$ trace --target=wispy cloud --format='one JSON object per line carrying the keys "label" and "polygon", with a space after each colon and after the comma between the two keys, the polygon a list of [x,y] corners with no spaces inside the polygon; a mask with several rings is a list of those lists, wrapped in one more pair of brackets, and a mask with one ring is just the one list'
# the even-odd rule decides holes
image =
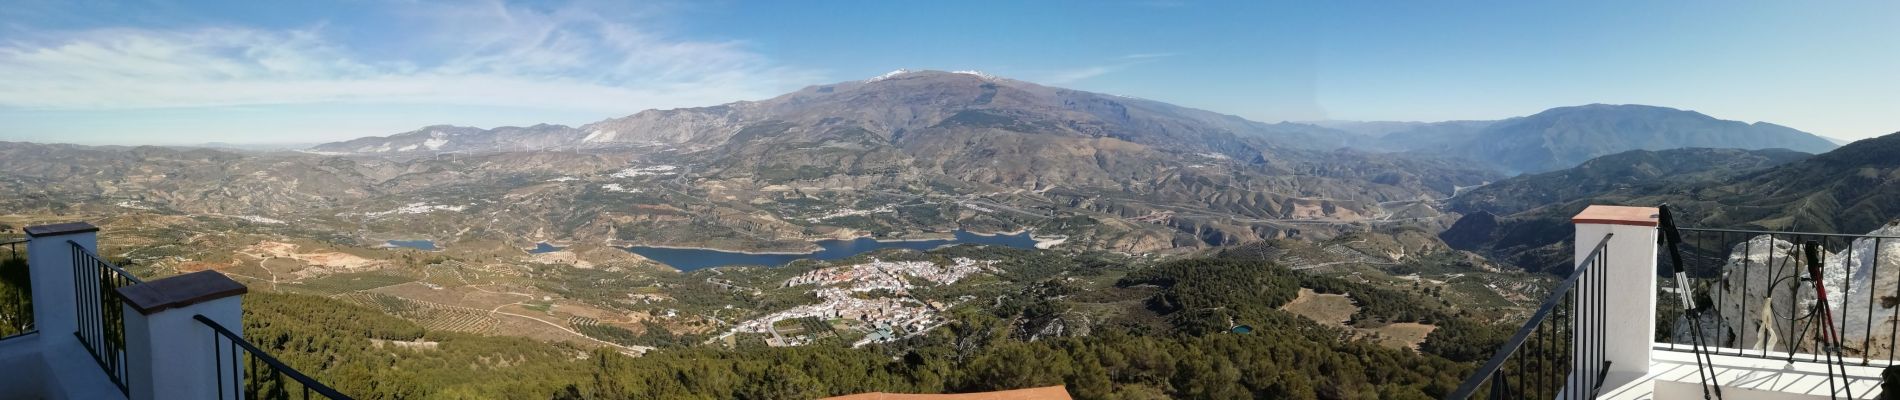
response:
{"label": "wispy cloud", "polygon": [[1143,60],[1173,57],[1179,55],[1178,53],[1166,52],[1160,52],[1156,53],[1134,53],[1121,56],[1120,58],[1126,60]]}
{"label": "wispy cloud", "polygon": [[1048,83],[1055,84],[1067,84],[1092,78],[1107,74],[1123,67],[1122,65],[1107,65],[1105,66],[1091,66],[1055,72],[1045,79]]}
{"label": "wispy cloud", "polygon": [[525,8],[494,1],[478,7],[421,2],[407,4],[393,14],[422,31],[395,40],[415,41],[410,47],[437,52],[426,56],[372,56],[330,37],[320,24],[305,29],[271,30],[237,27],[170,29],[116,28],[47,33],[0,43],[0,106],[43,109],[111,109],[331,103],[403,103],[527,107],[630,112],[645,108],[699,105],[767,96],[819,79],[815,72],[780,65],[746,48],[745,43],[679,39],[623,20],[611,20],[580,8]]}
{"label": "wispy cloud", "polygon": [[1096,65],[1056,71],[1047,75],[1043,80],[1052,84],[1068,84],[1097,77],[1138,65],[1178,55],[1174,53],[1156,52],[1158,53],[1133,53],[1114,58],[1112,62]]}

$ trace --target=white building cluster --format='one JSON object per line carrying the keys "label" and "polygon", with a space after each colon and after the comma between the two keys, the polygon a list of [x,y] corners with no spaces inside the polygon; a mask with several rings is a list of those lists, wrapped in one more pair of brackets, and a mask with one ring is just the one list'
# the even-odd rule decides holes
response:
{"label": "white building cluster", "polygon": [[[739,323],[729,333],[756,333],[772,335],[770,343],[789,344],[810,342],[799,338],[782,338],[773,327],[778,321],[809,317],[825,320],[843,319],[861,322],[859,326],[871,331],[858,345],[879,341],[895,340],[892,330],[914,333],[925,331],[943,323],[937,313],[947,306],[934,302],[925,302],[908,296],[913,281],[928,285],[952,284],[973,274],[993,270],[996,262],[956,257],[949,266],[925,261],[909,261],[889,262],[875,259],[867,263],[814,270],[787,280],[782,287],[809,285],[818,286],[810,291],[821,299],[821,303],[795,307]],[[859,293],[881,290],[893,292],[898,297],[860,297]]]}
{"label": "white building cluster", "polygon": [[836,209],[826,214],[815,217],[807,218],[807,221],[814,223],[832,219],[854,216],[867,216],[872,214],[893,213],[897,210],[895,205],[884,205],[870,210],[863,210],[848,208],[844,208]]}
{"label": "white building cluster", "polygon": [[908,328],[925,326],[934,319],[934,312],[923,303],[911,298],[859,298],[842,289],[824,288],[814,292],[825,301],[818,304],[799,306],[740,323],[733,329],[738,332],[762,333],[771,334],[771,325],[781,320],[814,317],[822,320],[847,319],[873,323],[881,322]]}
{"label": "white building cluster", "polygon": [[672,165],[652,165],[654,166],[634,167],[630,167],[608,175],[613,178],[633,178],[645,176],[658,176],[675,174],[679,167]]}
{"label": "white building cluster", "polygon": [[972,274],[993,270],[996,260],[981,261],[960,257],[953,259],[953,265],[941,266],[934,262],[920,261],[908,261],[890,262],[874,259],[869,263],[813,270],[787,280],[783,286],[788,287],[804,285],[834,286],[849,285],[852,291],[867,291],[886,289],[901,293],[911,287],[907,278],[917,278],[936,285],[952,284]]}

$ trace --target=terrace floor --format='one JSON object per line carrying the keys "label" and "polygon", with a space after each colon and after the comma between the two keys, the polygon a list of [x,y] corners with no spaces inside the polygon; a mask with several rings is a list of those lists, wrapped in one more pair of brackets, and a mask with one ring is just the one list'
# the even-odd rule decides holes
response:
{"label": "terrace floor", "polygon": [[[1860,366],[1858,358],[1847,358],[1846,378],[1836,378],[1835,383],[1850,388],[1853,396],[1849,397],[1847,390],[1841,390],[1838,396],[1831,396],[1826,364],[1815,362],[1812,356],[1799,356],[1792,364],[1785,358],[1752,358],[1732,355],[1760,352],[1734,349],[1720,349],[1725,355],[1712,356],[1716,374],[1726,400],[1777,399],[1880,399],[1880,367]],[[1703,395],[1694,355],[1681,346],[1676,350],[1669,349],[1666,344],[1659,344],[1652,352],[1651,373],[1639,378],[1610,376],[1597,398],[1613,400],[1655,400],[1702,399]]]}
{"label": "terrace floor", "polygon": [[0,374],[0,398],[55,399],[124,399],[126,395],[118,390],[85,349],[75,340],[60,340],[56,337],[45,337],[39,331],[0,339],[0,371],[6,371]]}

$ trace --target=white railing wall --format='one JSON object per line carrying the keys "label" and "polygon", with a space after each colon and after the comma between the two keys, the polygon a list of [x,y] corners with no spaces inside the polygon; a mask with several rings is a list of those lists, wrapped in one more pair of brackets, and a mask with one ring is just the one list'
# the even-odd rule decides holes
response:
{"label": "white railing wall", "polygon": [[1603,274],[1593,274],[1586,279],[1604,279],[1605,282],[1579,282],[1580,287],[1603,286],[1603,299],[1579,298],[1578,304],[1593,303],[1603,304],[1605,317],[1601,339],[1606,360],[1611,362],[1602,386],[1613,387],[1641,378],[1649,372],[1656,314],[1655,295],[1657,288],[1657,209],[1653,207],[1629,207],[1592,205],[1573,218],[1576,242],[1574,246],[1576,262],[1584,262],[1603,235],[1609,235]]}
{"label": "white railing wall", "polygon": [[[122,299],[123,321],[106,321],[124,332],[122,361],[128,384],[124,393],[80,342],[81,288],[91,289],[80,270],[88,265],[77,258],[87,252],[98,254],[98,228],[81,222],[26,227],[29,239],[27,252],[37,333],[32,338],[18,342],[34,348],[24,349],[38,354],[39,376],[0,373],[0,387],[19,388],[37,386],[39,399],[220,399],[220,385],[235,379],[231,376],[222,377],[212,338],[217,333],[193,317],[202,315],[232,329],[242,329],[240,299],[245,287],[216,272],[193,273],[92,293]],[[240,398],[238,393],[225,393],[222,398]],[[225,376],[233,371],[224,367]],[[75,251],[75,245],[86,252]]]}

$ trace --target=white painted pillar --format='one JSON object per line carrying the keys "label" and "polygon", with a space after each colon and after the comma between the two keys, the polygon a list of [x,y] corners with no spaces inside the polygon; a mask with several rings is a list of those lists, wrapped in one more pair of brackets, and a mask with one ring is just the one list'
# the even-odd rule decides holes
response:
{"label": "white painted pillar", "polygon": [[[1585,314],[1598,302],[1594,288],[1601,287],[1604,322],[1602,341],[1605,359],[1611,362],[1603,387],[1612,388],[1646,375],[1650,369],[1656,313],[1657,267],[1657,209],[1653,207],[1632,207],[1591,205],[1572,219],[1575,228],[1574,263],[1583,263],[1607,233],[1611,235],[1603,254],[1607,261],[1603,275],[1586,274],[1577,286],[1579,319],[1590,318]],[[1592,279],[1601,276],[1600,285]]]}
{"label": "white painted pillar", "polygon": [[31,226],[24,229],[28,236],[28,266],[31,284],[35,327],[41,334],[40,343],[44,349],[60,349],[79,346],[78,338],[72,333],[77,331],[77,310],[75,288],[74,259],[71,242],[96,252],[98,228],[88,223],[76,222],[60,224]]}
{"label": "white painted pillar", "polygon": [[236,377],[243,377],[241,368],[248,356],[232,351],[237,350],[225,336],[217,336],[214,330],[194,317],[202,315],[242,338],[241,297],[247,290],[243,285],[215,271],[202,271],[120,288],[118,292],[124,297],[124,317],[129,400],[193,399],[240,399],[241,379],[233,379],[233,368],[239,368]]}

